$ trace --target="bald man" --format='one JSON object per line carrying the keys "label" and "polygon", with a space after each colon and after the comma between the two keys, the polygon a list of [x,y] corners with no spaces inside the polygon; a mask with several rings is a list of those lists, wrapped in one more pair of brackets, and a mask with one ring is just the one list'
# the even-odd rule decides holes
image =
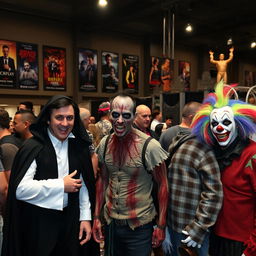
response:
{"label": "bald man", "polygon": [[133,124],[134,128],[135,128],[158,140],[158,136],[156,135],[154,131],[150,130],[151,112],[150,108],[145,105],[138,105],[136,108],[134,123]]}

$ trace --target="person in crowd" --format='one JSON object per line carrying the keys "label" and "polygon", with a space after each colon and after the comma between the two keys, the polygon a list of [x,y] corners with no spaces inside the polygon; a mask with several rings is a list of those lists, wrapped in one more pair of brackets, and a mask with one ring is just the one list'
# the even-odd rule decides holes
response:
{"label": "person in crowd", "polygon": [[[104,203],[104,217],[106,221],[105,234],[106,255],[118,256],[124,254],[127,256],[149,256],[152,247],[158,247],[164,239],[165,233],[166,212],[168,196],[168,189],[166,173],[166,169],[164,161],[168,156],[157,141],[153,139],[150,140],[145,150],[145,161],[143,165],[142,161],[142,153],[145,141],[150,137],[144,133],[132,127],[135,109],[135,104],[132,98],[125,94],[120,94],[111,101],[111,121],[113,125],[114,133],[103,138],[100,143],[97,150],[101,167],[99,178],[96,185],[96,206],[94,216],[93,235],[96,241],[101,242],[104,238],[102,231],[102,223],[100,217],[101,210]],[[156,216],[156,211],[151,194],[153,183],[152,178],[156,181],[159,186],[158,194],[159,214],[156,221],[157,227],[153,230],[153,221]]]}
{"label": "person in crowd", "polygon": [[157,109],[153,111],[152,114],[152,121],[150,127],[151,130],[155,131],[156,124],[157,125],[161,123],[162,123],[162,112],[159,110]]}
{"label": "person in crowd", "polygon": [[[9,129],[10,118],[8,113],[5,109],[0,109],[0,151],[1,163],[3,166],[3,168],[0,168],[1,170],[0,174],[1,178],[0,184],[1,188],[1,198],[0,221],[0,239],[2,242],[2,237],[3,219],[6,199],[7,197],[7,192],[10,175],[13,162],[15,156],[22,143],[21,140],[14,135],[12,135]],[[2,243],[1,241],[0,249],[1,251],[1,247]]]}
{"label": "person in crowd", "polygon": [[182,110],[182,117],[181,122],[179,125],[173,126],[171,127],[161,134],[160,139],[159,141],[162,147],[167,151],[168,151],[169,146],[171,143],[174,137],[180,133],[185,134],[191,133],[190,126],[194,116],[200,107],[201,105],[200,103],[191,101],[186,104],[185,104]]}
{"label": "person in crowd", "polygon": [[[100,247],[98,243],[93,240],[95,239],[90,239],[90,241],[86,243],[83,247],[82,252],[83,254],[88,255],[99,256],[100,254]],[[79,108],[80,112],[80,117],[85,129],[86,129],[87,132],[92,142],[93,140],[93,136],[88,129],[90,122],[90,118],[91,114],[89,110],[86,108]],[[93,167],[95,179],[98,175],[98,157],[95,151],[95,148],[93,144],[88,148],[90,149],[91,159]]]}
{"label": "person in crowd", "polygon": [[212,150],[203,143],[199,142],[196,137],[189,134],[179,134],[174,138],[172,143],[169,147],[170,157],[170,164],[168,170],[169,189],[168,218],[167,220],[172,246],[171,256],[178,256],[180,251],[183,247],[196,254],[184,254],[187,255],[193,255],[204,256],[208,255],[209,243],[209,228],[213,226],[215,222],[222,204],[223,194],[218,163]]}
{"label": "person in crowd", "polygon": [[19,111],[20,110],[28,110],[33,112],[34,111],[33,108],[33,103],[30,101],[22,101],[24,102],[20,102],[17,110]]}
{"label": "person in crowd", "polygon": [[26,141],[16,155],[12,168],[12,173],[9,184],[5,223],[2,256],[13,255],[29,256],[40,255],[47,256],[54,255],[66,255],[75,256],[79,255],[80,246],[88,242],[91,236],[91,213],[94,209],[95,191],[95,180],[89,150],[90,140],[81,122],[78,105],[68,97],[60,95],[55,95],[50,99],[41,112],[36,122],[30,126],[32,137]]}
{"label": "person in crowd", "polygon": [[192,131],[202,143],[213,149],[221,170],[221,179],[224,195],[223,204],[214,228],[214,235],[212,240],[210,256],[254,256],[256,251],[256,192],[256,143],[248,138],[256,132],[256,106],[244,102],[239,100],[230,99],[229,92],[230,88],[221,82],[216,85],[215,93],[211,93],[203,100],[203,107],[196,115],[192,124]]}
{"label": "person in crowd", "polygon": [[150,108],[145,105],[141,104],[136,107],[134,123],[133,121],[133,127],[140,130],[141,131],[154,138],[157,139],[157,137],[154,131],[150,130],[151,115],[151,111]]}
{"label": "person in crowd", "polygon": [[14,131],[17,135],[19,137],[24,141],[27,139],[28,139],[33,136],[29,128],[31,124],[35,123],[36,119],[35,115],[31,111],[27,110],[20,110],[15,113],[15,114],[13,122],[14,130]]}
{"label": "person in crowd", "polygon": [[[89,110],[85,108],[80,108],[80,117],[83,124],[92,142],[94,141],[94,139],[93,134],[87,129],[89,129],[90,121],[90,116],[91,114]],[[97,155],[95,151],[95,147],[93,143],[89,148],[90,148],[91,158],[93,166],[95,178],[97,177],[98,169],[98,159]]]}
{"label": "person in crowd", "polygon": [[96,121],[95,117],[91,115],[90,118],[90,122],[91,124],[95,124],[96,122]]}
{"label": "person in crowd", "polygon": [[5,204],[7,192],[8,186],[5,174],[4,173],[4,169],[1,159],[0,162],[0,256],[1,254],[2,245],[3,235],[2,229],[3,225],[3,217],[2,217],[4,213]]}
{"label": "person in crowd", "polygon": [[98,110],[99,119],[101,119],[95,124],[97,131],[97,137],[99,137],[99,141],[106,135],[110,134],[111,130],[112,130],[112,126],[110,121],[109,121],[110,103],[108,102],[104,102],[100,104]]}
{"label": "person in crowd", "polygon": [[210,63],[212,63],[216,65],[217,71],[217,83],[221,81],[223,78],[224,83],[227,83],[227,64],[232,61],[233,57],[234,46],[229,49],[229,58],[225,60],[224,58],[225,58],[224,54],[220,54],[219,56],[219,60],[214,60],[214,53],[213,51],[209,51],[210,59]]}
{"label": "person in crowd", "polygon": [[171,127],[173,123],[173,117],[170,115],[166,115],[165,118],[165,123],[167,127],[167,129]]}

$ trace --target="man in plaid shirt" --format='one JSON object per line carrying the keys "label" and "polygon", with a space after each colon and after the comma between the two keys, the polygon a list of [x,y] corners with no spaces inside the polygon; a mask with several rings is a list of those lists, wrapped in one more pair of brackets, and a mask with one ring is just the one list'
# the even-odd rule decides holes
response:
{"label": "man in plaid shirt", "polygon": [[168,225],[173,246],[172,256],[178,256],[177,248],[184,242],[187,246],[196,247],[199,256],[204,256],[208,255],[208,246],[209,228],[215,223],[217,216],[222,204],[222,199],[223,195],[219,167],[214,155],[210,148],[201,143],[192,135],[185,135],[181,136],[177,136],[169,148],[169,152],[173,154],[169,168],[169,174],[168,174],[170,193],[169,194]]}

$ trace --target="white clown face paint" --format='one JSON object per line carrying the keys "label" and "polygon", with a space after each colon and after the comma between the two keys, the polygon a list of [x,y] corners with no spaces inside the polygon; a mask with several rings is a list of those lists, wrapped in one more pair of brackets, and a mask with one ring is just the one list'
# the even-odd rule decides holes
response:
{"label": "white clown face paint", "polygon": [[134,118],[133,110],[134,106],[132,99],[128,97],[124,97],[118,96],[113,100],[111,108],[111,117],[110,117],[114,131],[116,135],[116,136],[121,137],[125,136],[131,129]]}
{"label": "white clown face paint", "polygon": [[235,123],[234,116],[232,109],[228,106],[223,107],[218,109],[214,109],[211,113],[210,118],[210,126],[212,133],[216,139],[220,146],[225,147],[229,145],[234,141],[237,136],[237,132]]}

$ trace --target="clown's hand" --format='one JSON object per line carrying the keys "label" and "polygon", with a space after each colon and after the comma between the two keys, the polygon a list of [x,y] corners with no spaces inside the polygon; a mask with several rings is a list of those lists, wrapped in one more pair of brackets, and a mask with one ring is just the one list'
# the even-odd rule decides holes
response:
{"label": "clown's hand", "polygon": [[194,247],[201,248],[201,244],[199,244],[193,240],[192,239],[188,232],[184,230],[182,230],[182,233],[187,236],[189,236],[185,239],[180,241],[183,243],[184,243],[189,247]]}
{"label": "clown's hand", "polygon": [[244,253],[240,256],[246,256]]}

